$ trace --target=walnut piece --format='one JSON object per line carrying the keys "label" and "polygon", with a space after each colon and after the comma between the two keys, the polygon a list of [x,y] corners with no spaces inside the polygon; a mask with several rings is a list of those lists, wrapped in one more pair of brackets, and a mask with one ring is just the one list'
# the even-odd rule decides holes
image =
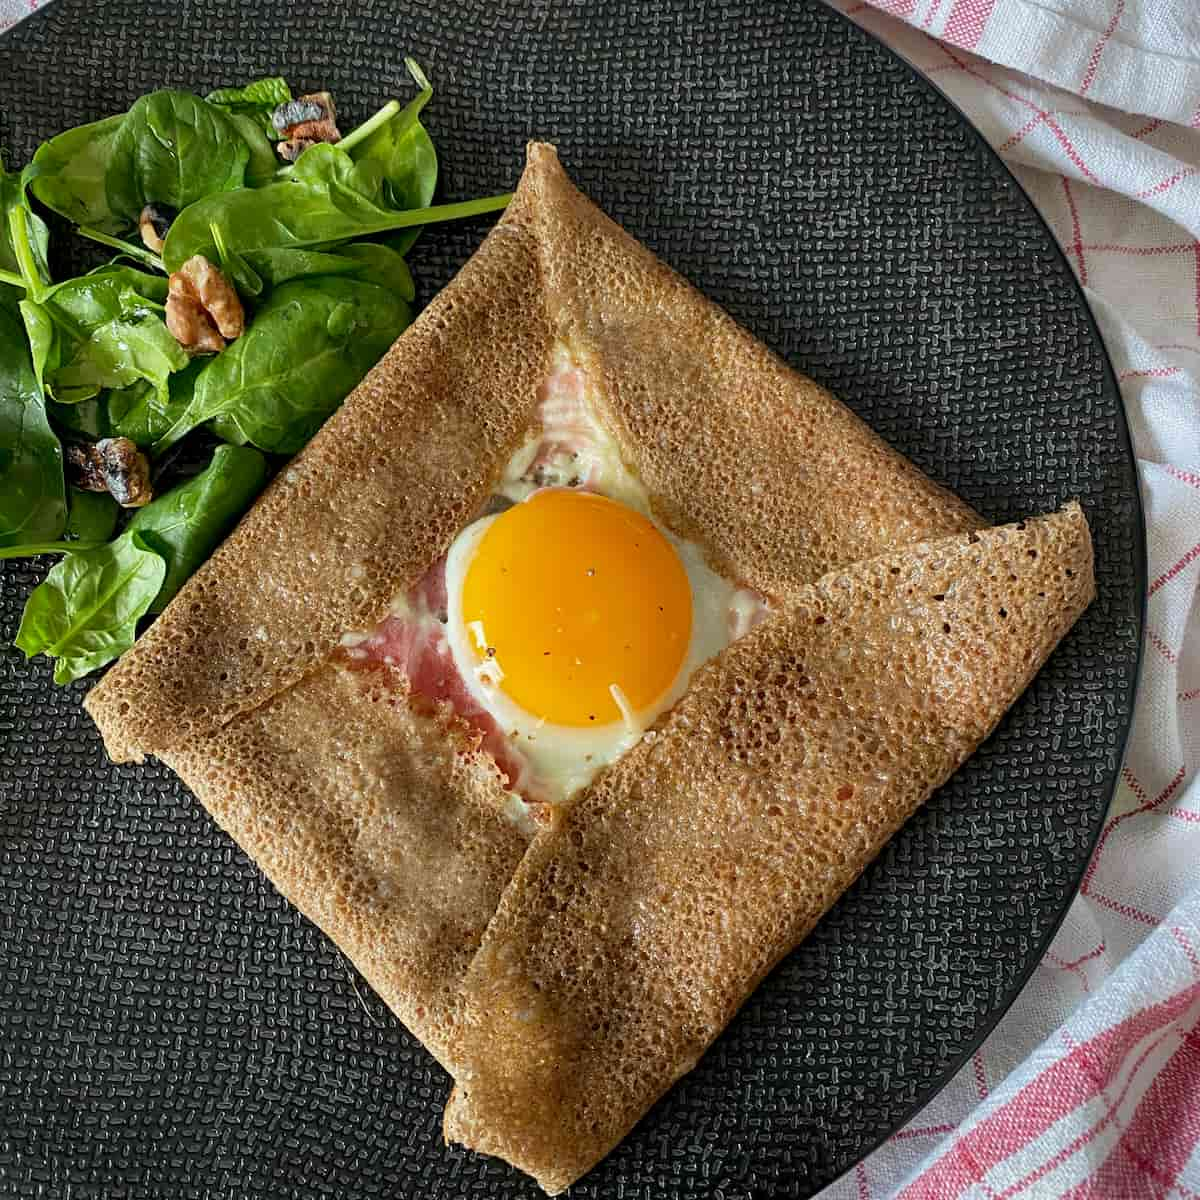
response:
{"label": "walnut piece", "polygon": [[334,143],[340,141],[341,135],[336,123],[336,111],[332,95],[326,91],[305,95],[278,106],[272,114],[272,123],[282,138],[277,148],[281,157],[288,161],[294,161],[309,146],[323,142]]}
{"label": "walnut piece", "polygon": [[64,452],[69,481],[81,490],[111,494],[122,507],[142,507],[152,499],[149,462],[133,441],[123,437],[102,439],[92,444],[67,446]]}
{"label": "walnut piece", "polygon": [[139,214],[139,232],[144,245],[155,254],[161,253],[171,224],[177,214],[175,210],[168,206],[154,203],[147,203]]}
{"label": "walnut piece", "polygon": [[202,255],[195,255],[184,263],[180,270],[170,275],[165,324],[178,342],[193,354],[215,353],[225,348],[226,341],[241,336],[245,326],[244,310],[236,291],[218,268]]}
{"label": "walnut piece", "polygon": [[311,146],[319,144],[320,139],[298,138],[294,138],[277,143],[277,150],[281,158],[288,162],[295,162],[303,152]]}

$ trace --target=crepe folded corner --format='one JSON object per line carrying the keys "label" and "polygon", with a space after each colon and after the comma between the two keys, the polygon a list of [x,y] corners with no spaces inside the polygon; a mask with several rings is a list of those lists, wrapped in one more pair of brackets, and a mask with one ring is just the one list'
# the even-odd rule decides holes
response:
{"label": "crepe folded corner", "polygon": [[560,826],[539,835],[522,861],[464,981],[452,1052],[457,1084],[444,1118],[446,1138],[512,1162],[555,1195],[596,1164],[697,1060],[771,968],[798,944],[902,824],[989,734],[1093,596],[1092,545],[1082,511],[1075,504],[1050,517],[932,542],[847,567],[798,592],[789,607],[706,665],[655,734],[632,749],[571,806]]}
{"label": "crepe folded corner", "polygon": [[645,483],[662,520],[682,535],[699,539],[718,569],[765,594],[780,596],[836,567],[893,546],[984,525],[982,518],[892,449],[833,396],[788,366],[604,215],[569,182],[551,146],[534,143],[513,203],[453,281],[439,293],[156,622],[86,699],[112,757],[119,761],[160,753],[216,731],[285,690],[329,658],[346,630],[366,628],[384,616],[392,599],[413,585],[479,510],[508,459],[529,431],[556,346],[566,344],[590,375],[629,464]]}
{"label": "crepe folded corner", "polygon": [[[568,1184],[616,1143],[653,1099],[690,1066],[752,988],[863,868],[886,838],[993,726],[1091,595],[1090,548],[1079,509],[998,531],[887,445],[833,396],[783,362],[603,214],[569,182],[552,147],[533,143],[515,200],[479,248],[85,702],[114,761],[157,756],[173,768],[284,894],[338,944],[387,1003],[457,1079],[446,1134],[518,1164],[552,1190]],[[714,569],[770,599],[774,614],[706,667],[664,723],[533,836],[513,820],[508,782],[477,737],[451,710],[422,708],[399,674],[351,670],[341,649],[346,634],[376,626],[482,511],[506,464],[534,428],[547,379],[564,347],[586,375],[605,423],[666,527],[700,544]]]}

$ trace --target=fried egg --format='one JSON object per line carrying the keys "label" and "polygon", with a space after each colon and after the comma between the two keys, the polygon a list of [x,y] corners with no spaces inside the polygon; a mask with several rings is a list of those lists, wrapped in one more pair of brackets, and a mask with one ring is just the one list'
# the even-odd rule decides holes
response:
{"label": "fried egg", "polygon": [[563,801],[647,733],[654,720],[680,698],[694,670],[744,632],[764,610],[762,599],[715,573],[698,545],[677,536],[654,517],[644,487],[622,462],[617,445],[598,420],[589,401],[586,375],[563,353],[543,392],[541,430],[513,456],[499,485],[492,512],[463,529],[450,547],[446,564],[446,637],[455,667],[472,696],[529,764],[535,795],[549,801]]}

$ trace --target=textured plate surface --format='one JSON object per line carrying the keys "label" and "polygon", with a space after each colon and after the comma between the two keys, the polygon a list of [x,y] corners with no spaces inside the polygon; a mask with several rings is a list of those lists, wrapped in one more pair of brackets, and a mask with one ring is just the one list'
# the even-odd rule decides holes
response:
{"label": "textured plate surface", "polygon": [[[799,1196],[846,1169],[939,1085],[1016,992],[1072,896],[1115,778],[1135,681],[1143,571],[1139,501],[1120,403],[1100,342],[1069,269],[1018,187],[952,108],[872,40],[818,4],[481,0],[323,5],[281,0],[98,4],[60,0],[0,40],[0,142],[20,164],[43,136],[114,111],[159,85],[207,88],[277,71],[305,89],[331,86],[350,124],[408,85],[402,56],[415,54],[436,85],[426,119],[443,158],[443,194],[453,199],[512,186],[529,136],[556,140],[568,169],[601,205],[792,362],[834,390],[904,453],[998,522],[1081,498],[1095,531],[1100,597],[990,741],[902,832],[801,949],[768,980],[705,1059],[572,1196],[638,1198]],[[0,564],[0,1120],[0,1192],[6,1197],[504,1197],[533,1195],[533,1186],[499,1163],[441,1148],[440,1117],[448,1080],[321,936],[286,904],[163,767],[111,769],[79,701],[87,686],[55,690],[44,659],[28,666],[9,645],[41,564]],[[425,234],[414,253],[414,272],[426,298],[453,274],[483,234],[480,223]]]}

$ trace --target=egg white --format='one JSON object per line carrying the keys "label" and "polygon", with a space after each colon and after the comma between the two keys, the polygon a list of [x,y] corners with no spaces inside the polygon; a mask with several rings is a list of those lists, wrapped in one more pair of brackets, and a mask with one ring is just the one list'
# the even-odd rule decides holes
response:
{"label": "egg white", "polygon": [[688,577],[692,603],[692,631],[687,653],[670,687],[651,705],[634,712],[618,689],[614,697],[625,719],[602,726],[575,727],[551,723],[520,707],[503,691],[497,662],[482,656],[478,630],[469,628],[463,617],[461,601],[466,574],[477,547],[496,516],[483,517],[465,528],[450,547],[446,567],[448,614],[446,634],[456,668],[476,701],[489,713],[529,763],[537,798],[561,803],[636,743],[658,716],[681,698],[694,671],[747,629],[762,606],[758,597],[722,578],[709,567],[699,546],[674,535],[654,518],[645,489],[624,464],[615,442],[587,406],[573,414],[576,420],[574,450],[540,462],[535,482],[529,472],[542,444],[541,434],[530,439],[511,459],[496,490],[507,499],[520,504],[544,487],[567,486],[578,477],[588,478],[588,489],[623,503],[649,519],[675,549]]}
{"label": "egg white", "polygon": [[697,545],[680,540],[658,525],[678,553],[689,580],[692,602],[692,631],[687,653],[671,686],[654,704],[634,712],[621,695],[614,696],[626,719],[601,726],[576,727],[551,723],[520,707],[501,689],[502,673],[494,659],[481,658],[478,633],[463,618],[461,598],[466,573],[481,538],[496,517],[492,516],[472,523],[457,537],[448,554],[446,572],[448,603],[447,637],[455,666],[475,700],[485,708],[530,763],[540,797],[558,803],[589,782],[601,767],[616,760],[644,734],[656,717],[680,698],[694,670],[731,641],[730,615],[737,589],[708,568]]}

